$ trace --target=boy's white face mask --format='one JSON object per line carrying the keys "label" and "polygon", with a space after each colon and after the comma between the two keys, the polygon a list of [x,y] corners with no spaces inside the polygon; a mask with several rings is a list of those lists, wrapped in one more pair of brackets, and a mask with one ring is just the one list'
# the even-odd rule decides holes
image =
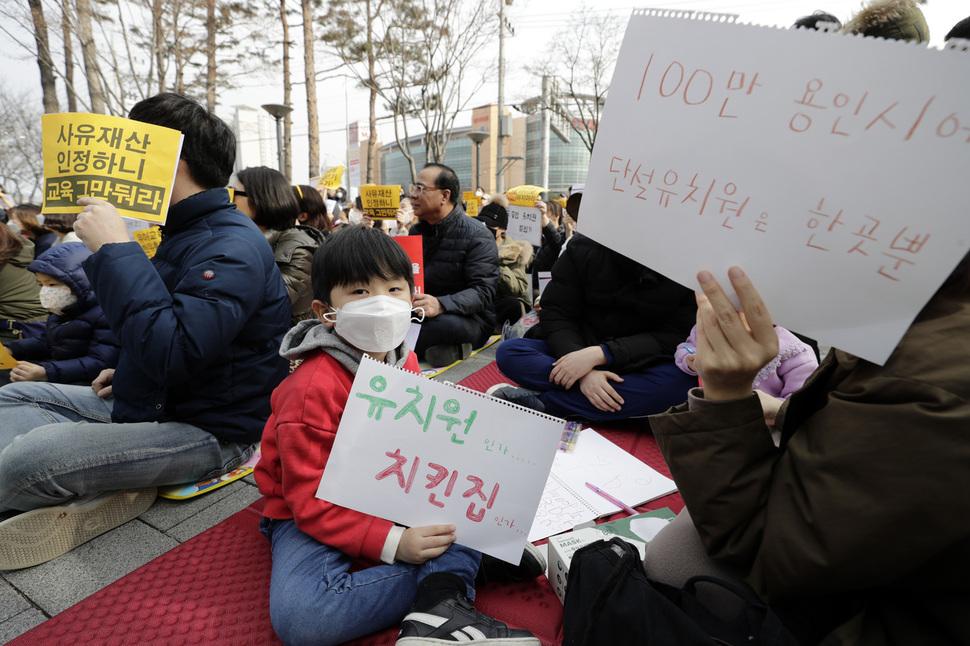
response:
{"label": "boy's white face mask", "polygon": [[[380,295],[349,302],[341,309],[323,314],[324,319],[335,324],[335,331],[343,339],[360,350],[367,352],[388,352],[400,346],[405,340],[412,318],[412,310],[410,302],[389,296]],[[424,314],[422,309],[419,320],[423,322]]]}
{"label": "boy's white face mask", "polygon": [[77,297],[67,285],[59,285],[57,286],[41,286],[39,292],[39,298],[41,306],[47,310],[62,313],[64,310],[77,302]]}

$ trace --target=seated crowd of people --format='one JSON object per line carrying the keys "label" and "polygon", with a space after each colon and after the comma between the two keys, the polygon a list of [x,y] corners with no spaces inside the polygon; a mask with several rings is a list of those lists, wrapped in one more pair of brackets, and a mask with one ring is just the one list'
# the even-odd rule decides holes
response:
{"label": "seated crowd of people", "polygon": [[[680,586],[694,574],[712,574],[753,591],[773,608],[798,644],[970,643],[970,609],[968,503],[970,381],[961,359],[970,357],[970,256],[965,257],[923,309],[883,367],[833,348],[820,364],[816,343],[772,323],[769,309],[740,267],[727,272],[742,309],[737,311],[709,271],[699,271],[696,292],[578,232],[582,193],[536,203],[543,224],[539,249],[508,236],[508,202],[501,194],[487,199],[474,218],[466,216],[458,177],[448,165],[429,163],[418,172],[395,220],[376,220],[340,192],[297,185],[269,167],[246,168],[232,177],[236,146],[231,128],[190,98],[164,92],[134,105],[128,118],[179,130],[185,135],[161,245],[149,260],[111,203],[85,196],[78,216],[46,216],[33,204],[8,208],[0,232],[0,344],[17,361],[0,389],[0,570],[27,568],[54,558],[147,510],[161,486],[199,481],[233,470],[261,449],[255,477],[266,504],[260,529],[273,546],[270,613],[275,631],[286,644],[339,644],[399,623],[402,645],[449,642],[539,644],[532,635],[474,610],[475,588],[494,580],[522,581],[542,574],[545,560],[531,543],[516,567],[463,546],[453,524],[405,527],[315,497],[360,362],[364,356],[413,372],[462,360],[500,333],[496,364],[509,381],[490,389],[489,395],[562,418],[596,423],[621,421],[655,436],[687,507],[647,548],[644,570],[653,579]],[[424,291],[416,291],[412,262],[396,237],[422,236]],[[422,327],[414,348],[404,340],[413,321]],[[97,513],[116,519],[113,526],[85,522]],[[899,0],[907,21],[917,4]],[[552,272],[540,295],[540,272]]]}

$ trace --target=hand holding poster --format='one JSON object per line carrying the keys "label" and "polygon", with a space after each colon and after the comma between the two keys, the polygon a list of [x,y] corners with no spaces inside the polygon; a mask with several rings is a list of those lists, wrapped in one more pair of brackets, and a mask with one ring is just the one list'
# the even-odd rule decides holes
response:
{"label": "hand holding poster", "polygon": [[45,181],[43,211],[47,213],[81,213],[77,200],[82,197],[100,198],[115,206],[122,216],[164,225],[182,144],[182,133],[171,129],[113,116],[78,113],[63,113],[42,115],[43,156]]}
{"label": "hand holding poster", "polygon": [[786,30],[735,24],[732,19],[704,14],[688,20],[671,11],[641,10],[632,15],[616,67],[587,176],[585,203],[598,206],[584,211],[583,233],[693,289],[699,269],[708,269],[728,288],[727,268],[741,265],[762,295],[775,322],[879,364],[884,362],[921,308],[970,248],[970,220],[964,216],[970,197],[970,93],[970,67],[964,52],[935,50],[909,43],[804,30]]}
{"label": "hand holding poster", "polygon": [[453,385],[436,382],[364,357],[359,367],[317,495],[324,500],[411,527],[454,523],[458,543],[515,564],[519,562],[566,422],[562,420],[525,409]]}

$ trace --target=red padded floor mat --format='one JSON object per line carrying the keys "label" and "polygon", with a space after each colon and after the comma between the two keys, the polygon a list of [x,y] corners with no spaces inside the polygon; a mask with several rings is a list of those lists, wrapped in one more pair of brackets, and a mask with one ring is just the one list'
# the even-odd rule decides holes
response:
{"label": "red padded floor mat", "polygon": [[[268,606],[271,555],[268,542],[257,530],[262,500],[258,502],[145,565],[9,643],[13,646],[51,645],[126,646],[130,644],[232,646],[258,646],[280,644],[271,627]],[[560,644],[562,637],[562,606],[543,576],[534,581],[515,584],[492,584],[479,589],[476,608],[513,626],[530,629],[546,646]],[[670,475],[644,420],[615,426],[596,426],[597,431],[665,475]],[[505,380],[493,362],[461,382],[463,386],[480,391]],[[393,644],[397,635],[396,625],[353,642],[353,646],[383,646]],[[672,494],[637,508],[642,511],[668,506],[677,513],[683,506],[679,494]]]}

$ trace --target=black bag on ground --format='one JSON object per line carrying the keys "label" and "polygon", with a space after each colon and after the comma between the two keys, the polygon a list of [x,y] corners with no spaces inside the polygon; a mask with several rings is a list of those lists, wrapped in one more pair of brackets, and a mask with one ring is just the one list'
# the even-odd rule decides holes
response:
{"label": "black bag on ground", "polygon": [[[569,570],[564,605],[564,646],[594,646],[620,644],[707,646],[722,644],[733,646],[768,645],[797,646],[797,642],[781,623],[777,616],[751,592],[712,577],[694,577],[681,589],[648,580],[643,570],[639,554],[631,544],[618,538],[598,541],[579,549],[573,556]],[[740,598],[743,609],[734,618],[723,619],[713,613],[697,599],[697,585],[712,585],[724,588]]]}

